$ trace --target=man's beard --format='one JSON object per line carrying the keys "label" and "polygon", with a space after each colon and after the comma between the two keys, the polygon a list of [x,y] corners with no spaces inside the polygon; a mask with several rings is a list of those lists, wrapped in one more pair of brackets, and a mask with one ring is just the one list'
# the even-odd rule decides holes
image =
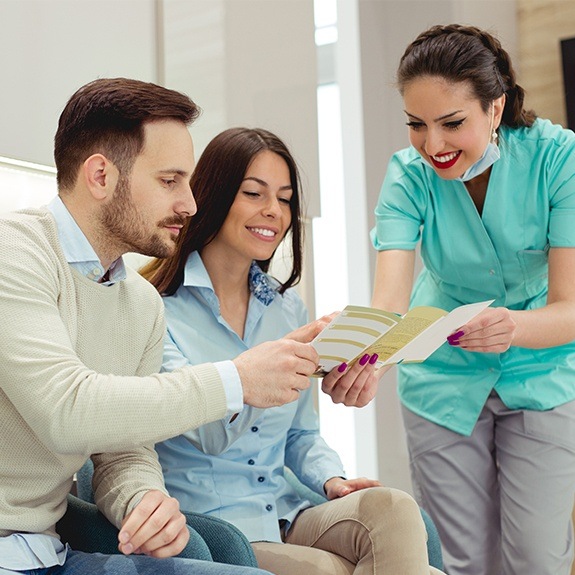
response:
{"label": "man's beard", "polygon": [[105,237],[106,242],[113,242],[120,248],[123,253],[133,252],[153,257],[165,258],[173,254],[175,249],[175,241],[163,240],[157,230],[170,225],[183,225],[187,218],[175,215],[160,221],[156,225],[156,231],[149,230],[151,223],[147,223],[131,198],[129,177],[120,176],[115,189],[113,201],[103,206],[99,219],[100,228]]}

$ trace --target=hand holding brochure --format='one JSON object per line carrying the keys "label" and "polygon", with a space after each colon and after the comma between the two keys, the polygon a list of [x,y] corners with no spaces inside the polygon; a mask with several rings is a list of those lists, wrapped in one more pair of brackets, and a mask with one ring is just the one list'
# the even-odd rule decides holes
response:
{"label": "hand holding brochure", "polygon": [[404,362],[422,362],[445,342],[448,335],[466,323],[491,304],[494,300],[460,306],[450,312],[435,307],[423,306],[412,308],[403,316],[374,308],[348,305],[311,343],[320,355],[320,366],[314,375],[323,376],[342,363],[353,364],[365,354],[378,354],[378,361],[375,367]]}

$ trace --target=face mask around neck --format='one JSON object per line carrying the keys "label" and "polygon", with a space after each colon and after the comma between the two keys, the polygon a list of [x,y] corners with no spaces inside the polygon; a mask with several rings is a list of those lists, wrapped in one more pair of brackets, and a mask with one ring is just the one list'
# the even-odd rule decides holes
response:
{"label": "face mask around neck", "polygon": [[497,142],[498,135],[497,134],[493,127],[494,122],[495,104],[493,102],[492,110],[492,114],[490,130],[492,135],[490,140],[484,152],[481,157],[464,172],[462,176],[456,179],[463,182],[466,182],[483,173],[495,163],[496,161],[500,159],[500,151]]}
{"label": "face mask around neck", "polygon": [[500,159],[500,153],[499,146],[494,142],[490,140],[481,158],[467,169],[462,176],[456,179],[463,182],[466,182],[481,174],[493,165],[496,161]]}

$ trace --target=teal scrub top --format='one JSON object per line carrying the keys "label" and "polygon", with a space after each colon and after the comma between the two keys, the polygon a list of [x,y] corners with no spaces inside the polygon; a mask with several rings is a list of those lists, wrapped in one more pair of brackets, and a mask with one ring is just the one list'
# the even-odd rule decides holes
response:
{"label": "teal scrub top", "polygon": [[[371,233],[373,245],[378,250],[401,249],[413,251],[420,240],[423,268],[412,291],[411,306],[431,305],[450,310],[462,304],[494,299],[493,306],[503,306],[513,310],[535,309],[545,305],[547,293],[548,251],[550,247],[575,247],[575,133],[538,118],[531,128],[509,128],[503,125],[499,130],[500,159],[492,167],[483,212],[480,216],[462,181],[441,179],[413,147],[397,152],[390,161],[375,212],[376,224]],[[486,400],[493,387],[509,409],[546,410],[575,399],[575,343],[544,349],[513,347],[501,354],[467,352],[455,346],[443,345],[423,363],[400,366],[399,395],[404,405],[417,414],[461,434],[470,435]]]}

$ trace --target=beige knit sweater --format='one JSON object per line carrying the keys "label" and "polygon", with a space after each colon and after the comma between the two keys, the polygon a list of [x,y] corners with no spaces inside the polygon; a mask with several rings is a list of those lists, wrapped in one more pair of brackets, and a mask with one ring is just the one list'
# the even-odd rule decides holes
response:
{"label": "beige knit sweater", "polygon": [[96,502],[111,521],[118,526],[127,511],[149,488],[164,489],[162,475],[152,447],[154,443],[225,416],[226,408],[225,392],[217,371],[212,364],[184,368],[170,374],[157,374],[161,365],[164,328],[163,305],[155,289],[131,269],[126,279],[110,287],[88,280],[69,266],[60,247],[56,225],[49,211],[29,210],[0,217],[0,537],[15,532],[54,533],[54,525],[64,512],[73,474],[90,455],[95,453]]}

